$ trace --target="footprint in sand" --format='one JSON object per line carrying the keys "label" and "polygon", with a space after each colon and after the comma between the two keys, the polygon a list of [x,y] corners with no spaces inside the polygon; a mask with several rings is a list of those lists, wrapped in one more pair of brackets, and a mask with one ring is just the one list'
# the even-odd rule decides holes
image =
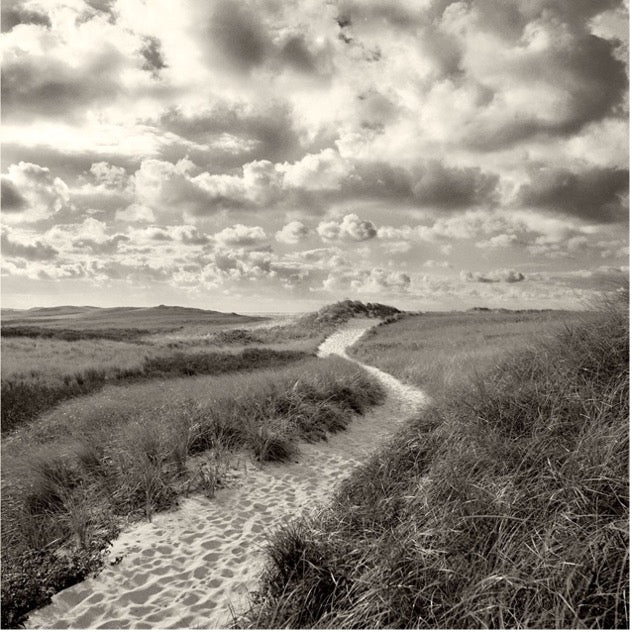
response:
{"label": "footprint in sand", "polygon": [[[52,604],[32,613],[26,625],[31,628],[210,628],[227,627],[234,613],[247,606],[248,593],[256,588],[263,565],[266,539],[276,526],[330,498],[335,487],[352,469],[378,447],[376,436],[385,441],[408,416],[425,403],[424,395],[374,367],[364,367],[381,382],[387,393],[386,401],[349,426],[346,431],[330,436],[327,442],[301,445],[301,462],[248,468],[232,488],[220,490],[213,501],[201,495],[184,499],[177,511],[154,515],[153,522],[133,525],[113,543],[110,560],[122,555],[122,563],[106,568],[97,576],[65,590],[54,597]],[[321,345],[319,355],[337,354],[347,358],[345,351],[375,322],[357,321],[338,331]]]}

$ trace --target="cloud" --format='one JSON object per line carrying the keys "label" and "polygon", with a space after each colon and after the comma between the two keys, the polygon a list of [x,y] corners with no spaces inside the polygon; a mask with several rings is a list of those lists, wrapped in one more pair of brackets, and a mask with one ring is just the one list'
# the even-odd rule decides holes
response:
{"label": "cloud", "polygon": [[310,232],[308,227],[302,221],[292,221],[287,224],[279,231],[275,235],[276,240],[282,243],[289,244],[296,244],[306,239]]}
{"label": "cloud", "polygon": [[13,50],[5,55],[2,67],[2,80],[1,93],[4,119],[10,121],[22,121],[42,117],[71,120],[77,117],[83,117],[90,106],[112,102],[123,91],[119,81],[119,72],[124,59],[120,52],[111,47],[104,47],[91,54],[87,54],[73,65],[46,53],[25,55]]}
{"label": "cloud", "polygon": [[13,258],[12,257],[22,258],[31,261],[47,261],[55,259],[59,253],[55,248],[41,241],[37,240],[33,243],[24,244],[10,239],[6,232],[2,232],[0,245],[3,257]]}
{"label": "cloud", "polygon": [[494,174],[485,174],[478,168],[449,168],[437,161],[430,161],[421,169],[413,186],[414,199],[425,206],[437,207],[447,209],[464,208],[493,202],[499,178]]}
{"label": "cloud", "polygon": [[288,160],[298,156],[300,151],[300,143],[288,104],[282,99],[252,103],[240,100],[226,100],[216,99],[211,107],[184,112],[181,108],[174,106],[164,111],[156,122],[159,127],[189,140],[209,147],[206,158],[211,167],[219,168],[241,166],[246,162],[265,159],[275,161]]}
{"label": "cloud", "polygon": [[1,20],[3,33],[8,32],[20,24],[30,24],[44,26],[51,29],[51,22],[49,17],[46,13],[25,7],[25,3],[15,0],[7,0],[2,3]]}
{"label": "cloud", "polygon": [[629,173],[626,169],[608,168],[592,168],[577,172],[560,168],[542,168],[531,174],[531,181],[520,188],[517,198],[519,204],[529,207],[536,207],[572,215],[585,220],[605,223],[623,220],[626,214],[627,206],[622,199],[628,191]]}
{"label": "cloud", "polygon": [[217,243],[228,246],[238,246],[242,247],[249,246],[257,246],[267,241],[267,237],[264,230],[259,226],[246,226],[242,224],[236,224],[215,234],[214,238]]}
{"label": "cloud", "polygon": [[334,220],[321,222],[317,228],[317,232],[323,241],[328,242],[342,241],[355,242],[367,241],[377,236],[377,230],[374,224],[370,221],[362,220],[355,214],[347,214],[339,221]]}
{"label": "cloud", "polygon": [[206,35],[208,39],[209,55],[213,63],[218,56],[222,56],[224,62],[231,65],[233,69],[243,72],[247,72],[264,62],[271,47],[271,42],[266,32],[250,11],[247,11],[243,5],[229,0],[220,0],[215,2],[207,28]]}
{"label": "cloud", "polygon": [[5,177],[2,177],[1,182],[1,204],[3,212],[12,212],[24,210],[27,206],[27,201],[20,193],[12,181]]}
{"label": "cloud", "polygon": [[492,283],[517,283],[525,280],[526,278],[524,274],[511,269],[503,269],[492,271],[486,274],[478,272],[462,271],[460,275],[461,280],[467,282]]}
{"label": "cloud", "polygon": [[442,21],[445,29],[461,36],[465,48],[461,63],[467,80],[478,82],[488,90],[490,96],[465,128],[465,138],[472,146],[485,150],[508,146],[539,134],[566,136],[576,132],[589,122],[601,119],[620,103],[627,88],[625,65],[615,56],[615,43],[595,36],[590,32],[588,19],[609,7],[602,2],[590,10],[575,4],[551,2],[525,3],[511,2],[503,9],[498,2],[473,3],[465,15],[453,5],[443,14]]}
{"label": "cloud", "polygon": [[69,190],[65,182],[51,174],[50,169],[31,163],[20,162],[16,165],[11,165],[8,170],[7,176],[3,178],[3,195],[8,195],[9,205],[7,209],[12,211],[4,216],[6,222],[36,222],[50,217],[68,207],[70,199]]}
{"label": "cloud", "polygon": [[280,53],[281,60],[300,72],[310,74],[315,73],[317,69],[315,61],[302,35],[293,35],[286,40],[282,46]]}
{"label": "cloud", "polygon": [[360,294],[379,295],[385,293],[393,294],[404,293],[408,290],[411,280],[407,273],[396,271],[387,271],[381,268],[373,268],[351,271],[331,271],[321,286],[326,290],[339,292],[351,290]]}
{"label": "cloud", "polygon": [[114,165],[112,165],[105,161],[100,161],[92,164],[90,168],[90,172],[94,177],[97,183],[113,189],[122,189],[126,187],[128,182],[128,177],[125,168]]}
{"label": "cloud", "polygon": [[116,211],[115,220],[128,223],[151,223],[155,221],[155,217],[151,208],[137,204],[132,204],[125,208]]}
{"label": "cloud", "polygon": [[328,148],[317,154],[306,154],[301,160],[291,164],[287,163],[279,167],[283,174],[283,186],[287,189],[300,189],[308,191],[335,190],[340,188],[341,182],[349,172],[349,166],[336,150]]}
{"label": "cloud", "polygon": [[142,69],[150,72],[154,78],[159,78],[161,70],[168,67],[165,61],[160,40],[156,37],[152,36],[145,36],[143,39],[143,44],[140,50],[140,53],[144,60],[142,67]]}

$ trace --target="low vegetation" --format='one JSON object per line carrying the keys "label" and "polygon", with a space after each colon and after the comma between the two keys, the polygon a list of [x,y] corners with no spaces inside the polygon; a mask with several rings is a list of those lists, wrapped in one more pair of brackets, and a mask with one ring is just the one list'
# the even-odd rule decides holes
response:
{"label": "low vegetation", "polygon": [[1,385],[2,407],[1,411],[2,433],[11,431],[45,411],[61,401],[98,390],[108,383],[122,384],[126,382],[174,376],[215,375],[224,373],[247,371],[284,365],[304,358],[306,354],[301,351],[260,349],[246,349],[239,353],[200,352],[196,353],[173,352],[167,355],[148,356],[137,366],[103,368],[88,368],[68,374],[43,374],[36,372],[26,375],[3,377]]}
{"label": "low vegetation", "polygon": [[[306,315],[287,324],[263,327],[267,319],[176,307],[99,309],[90,307],[68,307],[10,312],[8,324],[3,325],[1,428],[3,435],[32,420],[61,401],[95,392],[108,384],[179,375],[208,375],[278,366],[314,354],[321,341],[352,316],[389,316],[399,312],[395,308],[378,304],[343,301]],[[231,323],[255,325],[257,329],[224,328]],[[128,322],[148,325],[134,330],[123,325]]]}
{"label": "low vegetation", "polygon": [[581,312],[485,310],[479,308],[468,312],[397,314],[368,331],[352,350],[351,355],[365,363],[376,366],[406,382],[419,387],[432,396],[468,381],[473,373],[483,373],[501,363],[507,354],[530,345],[566,324],[579,322],[583,317]]}
{"label": "low vegetation", "polygon": [[23,325],[19,326],[3,326],[0,331],[0,335],[4,338],[26,337],[27,338],[43,338],[67,341],[72,342],[80,340],[102,340],[125,341],[136,341],[152,332],[147,329],[129,328],[97,329],[93,330],[89,329],[74,329],[70,328],[58,329],[29,325]]}
{"label": "low vegetation", "polygon": [[[234,450],[245,450],[259,461],[284,460],[297,454],[299,440],[316,441],[344,428],[356,414],[379,402],[383,395],[379,385],[357,366],[341,359],[318,360],[310,357],[287,367],[212,377],[162,378],[123,387],[110,385],[96,394],[65,402],[34,423],[18,430],[3,444],[2,563],[2,627],[16,627],[30,609],[43,604],[54,592],[77,581],[102,564],[101,552],[125,518],[151,515],[176,503],[179,495],[197,489],[211,495],[223,481],[227,456]],[[180,364],[154,367],[168,375],[182,373]],[[258,362],[258,351],[238,355]],[[197,455],[203,460],[192,467],[190,457]]]}
{"label": "low vegetation", "polygon": [[305,327],[310,327],[334,324],[339,325],[354,317],[375,318],[383,319],[391,317],[401,313],[397,308],[379,303],[364,303],[347,299],[337,303],[328,305],[315,312],[307,314],[299,320],[299,325]]}
{"label": "low vegetation", "polygon": [[279,531],[270,541],[268,566],[257,601],[238,625],[256,628],[430,628],[437,629],[500,628],[629,628],[628,508],[629,339],[627,298],[607,306],[601,314],[569,326],[548,342],[510,353],[502,362],[494,359],[485,375],[470,374],[468,382],[452,383],[448,391],[435,390],[435,404],[413,420],[386,449],[356,471],[341,489],[332,506],[316,517],[304,518]]}

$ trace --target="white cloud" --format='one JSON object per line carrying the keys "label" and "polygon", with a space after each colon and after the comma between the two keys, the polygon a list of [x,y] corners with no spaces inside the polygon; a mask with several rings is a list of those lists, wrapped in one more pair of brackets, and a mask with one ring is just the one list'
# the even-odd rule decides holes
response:
{"label": "white cloud", "polygon": [[132,204],[127,207],[116,212],[115,219],[118,221],[130,223],[151,223],[155,221],[155,217],[151,208],[140,204]]}
{"label": "white cloud", "polygon": [[230,246],[255,246],[260,245],[267,241],[267,237],[265,232],[261,226],[246,226],[242,224],[236,224],[217,233],[214,236],[215,241],[220,244]]}
{"label": "white cloud", "polygon": [[63,180],[53,175],[49,168],[31,163],[22,162],[9,166],[6,178],[3,183],[3,198],[6,193],[6,186],[10,187],[11,197],[15,202],[8,205],[3,202],[3,220],[9,224],[30,223],[46,219],[68,207],[70,200],[69,188]]}
{"label": "white cloud", "polygon": [[381,268],[373,268],[364,270],[342,271],[331,271],[321,286],[326,290],[339,292],[351,290],[360,294],[376,295],[405,293],[409,288],[411,280],[408,274],[398,271],[388,271]]}
{"label": "white cloud", "polygon": [[344,241],[353,242],[360,242],[372,239],[377,236],[377,230],[375,226],[372,222],[360,219],[356,214],[347,214],[339,221],[334,220],[321,222],[317,228],[317,232],[323,241],[328,242]]}
{"label": "white cloud", "polygon": [[486,273],[466,271],[461,271],[460,276],[461,280],[467,282],[494,283],[502,282],[505,283],[517,283],[525,280],[525,275],[512,269],[500,269]]}
{"label": "white cloud", "polygon": [[291,221],[275,234],[276,240],[282,243],[289,244],[296,244],[306,239],[310,233],[309,229],[303,222],[295,220],[297,221]]}

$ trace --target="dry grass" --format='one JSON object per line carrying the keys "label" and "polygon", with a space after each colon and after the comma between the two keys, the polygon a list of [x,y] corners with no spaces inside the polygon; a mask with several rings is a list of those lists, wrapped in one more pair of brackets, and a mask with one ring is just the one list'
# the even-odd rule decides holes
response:
{"label": "dry grass", "polygon": [[275,534],[269,546],[269,563],[258,600],[239,626],[261,628],[426,628],[433,629],[520,628],[560,629],[569,628],[628,629],[629,342],[627,301],[608,305],[601,314],[569,327],[548,343],[512,353],[487,373],[445,394],[437,404],[409,424],[384,451],[354,473],[338,494],[333,507],[315,518],[299,521]]}
{"label": "dry grass", "polygon": [[363,362],[376,366],[406,382],[418,386],[433,396],[448,388],[467,381],[474,372],[483,373],[497,365],[508,353],[532,344],[568,323],[579,322],[582,318],[581,313],[556,311],[546,312],[470,312],[407,314],[371,329],[353,348],[352,355]]}
{"label": "dry grass", "polygon": [[[176,503],[178,494],[197,488],[211,495],[224,478],[227,452],[238,448],[250,450],[256,460],[284,460],[296,452],[299,440],[316,440],[345,427],[352,415],[380,401],[382,389],[358,367],[343,360],[314,358],[283,368],[227,376],[162,379],[124,386],[107,386],[97,394],[64,402],[29,426],[24,426],[3,442],[2,567],[2,627],[15,626],[29,609],[41,604],[53,593],[99,566],[99,553],[116,531],[122,516],[151,515]],[[187,463],[188,456],[204,453],[203,462],[192,468]]]}
{"label": "dry grass", "polygon": [[2,379],[21,379],[38,377],[40,379],[60,379],[64,376],[92,369],[98,369],[109,372],[121,369],[133,369],[141,366],[146,355],[153,350],[146,345],[104,340],[81,340],[73,342],[55,339],[20,337],[4,337],[2,341]]}

